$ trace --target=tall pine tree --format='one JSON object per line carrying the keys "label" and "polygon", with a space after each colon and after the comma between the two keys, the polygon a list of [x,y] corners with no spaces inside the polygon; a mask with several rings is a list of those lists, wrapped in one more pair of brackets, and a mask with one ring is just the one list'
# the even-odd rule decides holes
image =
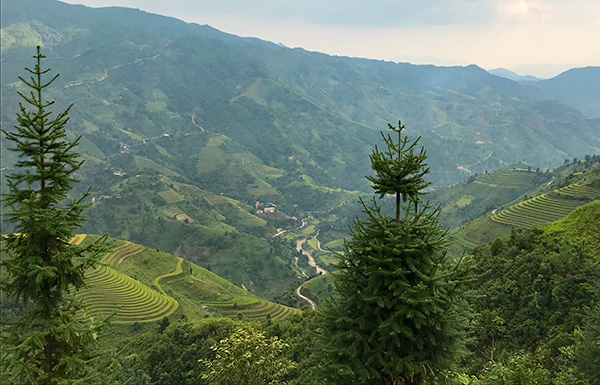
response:
{"label": "tall pine tree", "polygon": [[2,262],[5,272],[2,283],[5,293],[23,304],[23,315],[19,321],[9,327],[9,333],[3,333],[2,348],[2,363],[4,379],[16,383],[62,384],[79,381],[89,382],[96,378],[99,382],[98,361],[104,359],[97,354],[97,334],[102,323],[85,317],[81,305],[70,294],[84,286],[84,272],[97,264],[105,250],[103,237],[85,247],[70,244],[74,231],[85,219],[81,212],[88,206],[82,202],[90,192],[61,206],[76,179],[72,176],[81,166],[80,154],[73,150],[79,139],[72,142],[66,139],[65,127],[70,107],[51,118],[52,112],[47,110],[55,101],[47,101],[41,93],[59,76],[54,76],[48,81],[42,79],[51,69],[42,69],[41,60],[45,57],[38,46],[34,70],[25,68],[32,75],[28,80],[18,77],[30,91],[19,94],[25,103],[20,103],[15,131],[3,131],[7,139],[16,146],[10,149],[20,155],[16,165],[18,171],[7,176],[9,192],[2,197],[9,210],[6,214],[9,221],[15,223],[15,234],[5,235]]}
{"label": "tall pine tree", "polygon": [[387,146],[385,153],[375,149],[370,158],[376,176],[368,177],[376,193],[383,197],[388,194],[394,195],[396,200],[396,217],[385,216],[374,198],[371,206],[360,200],[367,219],[354,221],[354,228],[344,246],[345,252],[337,254],[334,296],[322,306],[321,314],[323,321],[321,358],[325,369],[324,375],[333,383],[356,384],[414,384],[433,383],[442,377],[462,351],[467,307],[462,297],[469,279],[468,267],[460,261],[450,261],[445,252],[447,242],[438,218],[439,208],[433,208],[421,200],[422,190],[429,184],[423,179],[428,171],[425,149],[416,150],[419,139],[412,142],[400,135],[403,127],[399,121],[398,127],[388,126],[399,134],[397,143],[388,135],[382,135]]}

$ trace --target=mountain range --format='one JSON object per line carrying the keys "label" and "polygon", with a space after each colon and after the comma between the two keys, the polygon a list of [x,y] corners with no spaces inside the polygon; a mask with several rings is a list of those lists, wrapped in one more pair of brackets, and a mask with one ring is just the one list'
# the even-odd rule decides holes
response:
{"label": "mountain range", "polygon": [[[19,99],[16,92],[22,89],[18,78],[31,63],[35,45],[42,45],[46,64],[61,75],[48,91],[48,96],[56,101],[55,111],[74,103],[68,128],[70,139],[81,136],[79,148],[86,162],[80,173],[79,193],[91,185],[94,203],[83,231],[96,234],[110,232],[112,236],[168,251],[197,263],[258,294],[271,298],[297,282],[299,271],[294,265],[297,240],[270,237],[281,229],[296,229],[305,218],[317,217],[325,223],[327,214],[346,219],[348,204],[370,188],[364,177],[371,172],[368,157],[374,146],[383,143],[379,132],[400,119],[410,137],[422,136],[421,142],[427,149],[433,187],[439,188],[520,160],[536,167],[556,167],[567,159],[600,153],[599,67],[573,69],[554,78],[533,83],[517,82],[491,74],[477,66],[441,67],[332,56],[224,33],[206,25],[189,24],[175,19],[126,8],[91,8],[66,4],[53,0],[4,0],[2,6],[2,95],[1,127],[8,130],[14,125]],[[1,159],[3,172],[9,171],[15,160],[3,136]],[[265,204],[278,215],[256,214]]]}

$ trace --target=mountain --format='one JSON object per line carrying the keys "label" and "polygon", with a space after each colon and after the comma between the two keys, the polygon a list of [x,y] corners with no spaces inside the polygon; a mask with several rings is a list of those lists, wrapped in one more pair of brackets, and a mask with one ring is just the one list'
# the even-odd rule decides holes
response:
{"label": "mountain", "polygon": [[532,75],[520,75],[512,71],[508,70],[504,68],[497,68],[495,69],[487,70],[487,72],[493,75],[509,79],[517,82],[524,81],[529,81],[534,82],[542,80]]}
{"label": "mountain", "polygon": [[594,67],[574,68],[562,73],[554,78],[538,81],[535,86],[543,90],[548,99],[556,100],[582,112],[585,116],[600,118],[600,65]]}
{"label": "mountain", "polygon": [[[547,100],[540,89],[494,76],[477,66],[443,67],[330,56],[223,33],[215,29],[127,8],[91,8],[47,0],[5,0],[2,5],[2,93],[1,128],[8,129],[14,125],[23,68],[30,65],[35,44],[43,44],[47,65],[62,75],[48,90],[48,97],[56,100],[55,112],[73,102],[68,129],[69,139],[81,136],[79,149],[86,161],[79,173],[79,193],[92,185],[93,205],[83,232],[102,233],[170,252],[209,269],[258,295],[271,299],[294,286],[301,274],[295,260],[298,238],[280,239],[271,235],[298,227],[295,221],[318,215],[319,227],[345,221],[351,203],[369,188],[364,176],[370,173],[368,157],[373,146],[382,143],[379,131],[401,118],[411,138],[420,135],[427,150],[433,186],[440,187],[521,159],[542,167],[555,167],[566,159],[600,152],[600,119],[590,119],[559,101]],[[2,139],[2,172],[9,172],[15,159]],[[334,231],[318,233],[328,242],[342,238],[339,225]],[[307,241],[318,259],[321,252],[316,237]],[[277,212],[264,216],[266,207]]]}
{"label": "mountain", "polygon": [[[599,151],[598,127],[567,108],[540,100],[536,89],[490,75],[479,67],[435,67],[328,56],[299,49],[290,49],[255,39],[242,39],[213,29],[131,9],[117,8],[93,9],[46,0],[8,0],[3,3],[3,39],[15,42],[4,49],[3,78],[3,105],[16,105],[11,91],[18,75],[29,61],[31,46],[41,41],[46,47],[50,65],[61,72],[61,81],[52,96],[64,103],[71,100],[84,102],[73,110],[75,129],[101,151],[85,150],[100,159],[114,155],[117,143],[134,144],[144,138],[164,134],[179,136],[202,129],[225,135],[256,156],[267,165],[308,174],[319,184],[348,189],[367,188],[362,176],[369,172],[364,161],[371,146],[379,142],[377,131],[385,128],[387,123],[401,118],[412,133],[423,136],[423,143],[429,150],[433,184],[440,185],[458,181],[468,175],[520,159],[544,166],[556,165],[566,158]],[[14,108],[5,108],[1,119],[8,127],[13,120]],[[98,127],[97,137],[84,129],[84,120]],[[563,136],[566,129],[572,133],[567,141]]]}

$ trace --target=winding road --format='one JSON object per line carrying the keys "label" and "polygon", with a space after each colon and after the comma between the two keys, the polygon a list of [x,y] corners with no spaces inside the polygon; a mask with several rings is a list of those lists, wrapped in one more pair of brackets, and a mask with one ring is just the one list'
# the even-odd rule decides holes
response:
{"label": "winding road", "polygon": [[308,302],[311,307],[311,309],[315,310],[317,306],[315,302],[309,298],[301,294],[301,290],[302,286],[300,285],[296,290],[296,294],[302,299]]}

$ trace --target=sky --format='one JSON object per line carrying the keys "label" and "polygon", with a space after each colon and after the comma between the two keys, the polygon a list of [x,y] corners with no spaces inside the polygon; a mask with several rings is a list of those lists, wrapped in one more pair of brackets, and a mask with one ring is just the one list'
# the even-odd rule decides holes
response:
{"label": "sky", "polygon": [[368,58],[417,64],[458,65],[476,64],[487,69],[503,67],[524,75],[528,74],[544,78],[552,77],[569,68],[600,65],[600,0],[62,0],[68,3],[97,7],[110,6],[123,6],[174,17],[189,22],[209,25],[222,31],[244,37],[254,37],[294,47],[336,55]]}

